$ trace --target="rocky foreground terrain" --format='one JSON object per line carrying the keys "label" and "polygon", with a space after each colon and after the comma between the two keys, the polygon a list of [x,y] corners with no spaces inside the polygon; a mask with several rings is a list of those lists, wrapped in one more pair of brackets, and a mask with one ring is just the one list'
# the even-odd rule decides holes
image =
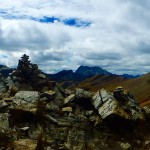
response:
{"label": "rocky foreground terrain", "polygon": [[0,82],[0,149],[3,150],[120,150],[124,149],[137,150],[150,150],[150,110],[149,105],[141,108],[138,103],[134,98],[131,92],[123,89],[123,87],[118,87],[111,93],[104,89],[100,89],[96,92],[89,92],[79,88],[72,90],[65,90],[56,83],[50,80],[39,70],[37,65],[30,62],[28,56],[23,55],[18,64],[18,67],[6,78],[1,75]]}

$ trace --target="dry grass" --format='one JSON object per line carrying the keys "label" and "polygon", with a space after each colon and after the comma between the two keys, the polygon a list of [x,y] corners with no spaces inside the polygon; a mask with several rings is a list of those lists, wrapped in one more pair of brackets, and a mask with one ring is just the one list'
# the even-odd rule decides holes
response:
{"label": "dry grass", "polygon": [[122,77],[115,75],[111,76],[103,75],[97,75],[93,77],[87,79],[82,82],[77,86],[79,87],[88,90],[93,91],[97,91],[98,89],[105,88],[107,90],[112,91],[118,86],[123,86],[124,88],[125,89],[130,90],[138,101],[142,101],[146,99],[150,99],[150,73],[147,74],[135,79],[126,79]]}

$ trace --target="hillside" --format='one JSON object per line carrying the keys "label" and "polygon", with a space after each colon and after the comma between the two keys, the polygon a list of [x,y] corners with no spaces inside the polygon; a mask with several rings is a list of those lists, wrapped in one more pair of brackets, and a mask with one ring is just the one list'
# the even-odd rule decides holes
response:
{"label": "hillside", "polygon": [[128,80],[130,80],[123,77],[116,75],[96,75],[92,77],[85,80],[78,85],[78,87],[82,88],[87,90],[96,91],[99,89],[104,88],[110,91],[112,91],[115,87]]}
{"label": "hillside", "polygon": [[[99,76],[104,76],[99,80],[103,80],[103,79],[107,81],[105,78],[110,78],[109,80],[112,80],[112,78],[116,78],[117,77],[115,80],[116,83],[115,84],[119,81],[122,80],[120,81],[127,79],[136,78],[140,76],[138,75],[136,76],[127,74],[119,75],[117,75],[113,74],[102,68],[97,66],[89,67],[91,66],[79,66],[76,71],[70,70],[63,70],[55,74],[48,74],[46,75],[50,78],[49,79],[60,83],[62,87],[67,88],[72,88],[76,86],[81,82],[91,77],[92,80],[96,80],[94,79]],[[92,86],[96,84],[94,82]],[[111,85],[109,86],[113,87],[115,86]],[[118,80],[118,77],[119,78],[121,79]],[[88,87],[84,87],[87,88],[88,90]]]}
{"label": "hillside", "polygon": [[130,79],[125,78],[120,76],[114,75],[111,76],[107,75],[97,75],[93,77],[87,79],[79,84],[78,87],[83,88],[87,90],[96,91],[99,89],[104,88],[110,91],[112,91],[118,86],[122,86],[126,89],[130,90],[139,101],[147,100],[150,99],[150,73],[148,73],[138,78]]}

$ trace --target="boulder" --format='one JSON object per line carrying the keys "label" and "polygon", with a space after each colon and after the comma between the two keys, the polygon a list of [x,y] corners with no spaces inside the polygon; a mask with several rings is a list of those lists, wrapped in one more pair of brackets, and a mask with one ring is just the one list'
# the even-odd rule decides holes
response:
{"label": "boulder", "polygon": [[102,100],[103,103],[109,100],[110,99],[114,99],[113,95],[111,93],[104,89],[101,89],[100,93]]}
{"label": "boulder", "polygon": [[41,73],[42,74],[40,74],[37,76],[43,79],[46,79],[46,75]]}
{"label": "boulder", "polygon": [[[31,123],[35,123],[36,121],[37,104],[34,100],[37,100],[37,96],[33,97],[35,96],[32,95],[28,97],[28,94],[26,97],[26,95],[28,92],[28,90],[26,94],[26,91],[25,92],[25,96],[23,95],[24,93],[19,95],[19,94],[13,98],[12,102],[11,103],[11,107],[9,109],[9,122],[11,127],[16,126],[14,125],[19,125],[19,124],[28,122]],[[24,91],[20,91],[21,93]]]}
{"label": "boulder", "polygon": [[144,112],[147,118],[150,118],[150,106],[144,106],[142,109]]}
{"label": "boulder", "polygon": [[75,99],[75,94],[72,94],[70,95],[64,99],[64,104],[70,103],[74,101]]}
{"label": "boulder", "polygon": [[20,139],[16,141],[15,141],[11,144],[10,144],[8,149],[21,150],[36,150],[37,144],[38,143],[34,140],[26,139]]}
{"label": "boulder", "polygon": [[65,112],[72,112],[72,107],[66,107],[62,108],[62,111]]}
{"label": "boulder", "polygon": [[6,87],[3,81],[0,81],[0,98],[6,90]]}
{"label": "boulder", "polygon": [[98,109],[101,104],[103,103],[102,98],[99,90],[97,93],[96,91],[96,93],[92,98],[92,102],[96,110],[97,109]]}
{"label": "boulder", "polygon": [[91,99],[92,98],[92,94],[90,92],[86,91],[83,89],[77,88],[75,92],[75,95],[77,99],[84,99],[82,98],[87,99]]}
{"label": "boulder", "polygon": [[15,96],[16,99],[20,99],[28,102],[33,102],[37,101],[40,97],[39,92],[35,91],[20,91],[16,93]]}
{"label": "boulder", "polygon": [[0,103],[0,111],[1,111],[7,107],[8,107],[8,104],[3,100],[1,100]]}
{"label": "boulder", "polygon": [[[135,101],[133,101],[125,95],[122,88],[118,88],[120,89],[116,89],[120,92],[118,93],[124,93],[119,95],[120,99],[118,100],[115,99],[112,94],[107,91],[103,89],[99,92],[99,91],[96,93],[92,99],[95,109],[98,109],[99,115],[100,115],[102,119],[104,119],[112,115],[116,115],[125,119],[133,120],[134,121],[140,119],[140,120],[144,120],[144,117],[142,112],[141,111],[140,107],[133,102]],[[123,99],[123,103],[122,101]]]}
{"label": "boulder", "polygon": [[[20,110],[30,112],[34,114],[35,114],[37,109],[37,105],[34,103],[29,103],[23,102],[25,103],[20,103],[20,104],[13,107],[14,108],[9,108],[12,109],[19,110],[22,111]],[[21,100],[21,102],[22,102],[22,101]]]}
{"label": "boulder", "polygon": [[93,96],[91,92],[86,91],[82,89],[77,88],[75,92],[76,101],[75,99],[76,103],[77,104],[83,108],[87,110],[93,109],[92,100],[92,96]]}
{"label": "boulder", "polygon": [[7,113],[0,113],[0,132],[3,133],[7,133],[9,130],[9,123],[8,118],[9,120],[9,114]]}
{"label": "boulder", "polygon": [[125,150],[129,149],[131,146],[129,143],[122,143],[120,144],[121,148],[123,148]]}
{"label": "boulder", "polygon": [[56,94],[56,92],[51,90],[47,91],[46,91],[40,94],[40,98],[44,98],[44,97],[48,99],[49,100],[53,100],[55,98]]}
{"label": "boulder", "polygon": [[104,119],[113,114],[117,115],[126,119],[130,119],[130,115],[129,117],[128,113],[125,112],[120,106],[118,102],[114,99],[110,99],[102,105],[98,110],[99,113],[102,119]]}
{"label": "boulder", "polygon": [[10,97],[6,98],[3,98],[2,101],[6,102],[8,106],[11,106],[14,99],[14,97]]}
{"label": "boulder", "polygon": [[96,92],[96,93],[92,98],[92,102],[96,110],[97,109],[101,106],[99,105],[101,105],[105,102],[109,100],[110,99],[114,99],[112,95],[108,93],[105,89],[102,89]]}

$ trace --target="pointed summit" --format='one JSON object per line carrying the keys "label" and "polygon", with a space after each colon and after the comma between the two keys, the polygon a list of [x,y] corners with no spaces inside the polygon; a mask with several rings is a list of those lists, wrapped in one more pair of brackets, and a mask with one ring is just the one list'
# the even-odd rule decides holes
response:
{"label": "pointed summit", "polygon": [[98,74],[110,75],[113,74],[105,70],[100,67],[96,66],[92,67],[86,66],[80,66],[76,71],[77,74],[87,77],[90,77],[95,75]]}

